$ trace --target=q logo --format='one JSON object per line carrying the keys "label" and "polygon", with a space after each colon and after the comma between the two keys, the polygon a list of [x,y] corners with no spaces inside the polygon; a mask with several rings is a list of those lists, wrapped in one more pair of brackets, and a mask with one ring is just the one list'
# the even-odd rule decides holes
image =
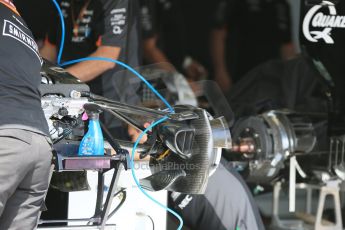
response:
{"label": "q logo", "polygon": [[[306,39],[312,42],[317,42],[322,39],[325,43],[330,44],[334,44],[334,41],[331,35],[333,28],[345,28],[345,16],[341,16],[337,15],[337,12],[334,4],[328,1],[323,1],[324,5],[317,5],[311,8],[306,15],[303,22],[303,33]],[[328,15],[318,11],[322,8],[326,6],[323,6],[326,5],[329,11]]]}

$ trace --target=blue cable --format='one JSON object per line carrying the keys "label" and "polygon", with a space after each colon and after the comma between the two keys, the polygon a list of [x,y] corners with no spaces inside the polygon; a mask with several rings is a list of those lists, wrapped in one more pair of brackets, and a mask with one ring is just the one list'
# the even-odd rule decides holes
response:
{"label": "blue cable", "polygon": [[122,62],[113,59],[101,57],[90,57],[69,61],[62,63],[61,62],[62,55],[64,47],[65,35],[65,23],[62,11],[59,5],[56,0],[52,0],[59,14],[61,27],[61,38],[60,47],[58,55],[57,60],[58,65],[63,66],[64,66],[81,62],[86,61],[95,60],[112,62],[117,64],[129,70],[144,82],[156,96],[160,98],[164,104],[168,107],[171,113],[174,113],[174,109],[172,107],[167,101],[150,83],[141,75],[134,69],[128,65]]}
{"label": "blue cable", "polygon": [[85,57],[87,58],[83,58],[65,62],[61,64],[60,65],[60,66],[64,66],[73,64],[85,61],[105,61],[115,63],[129,70],[130,71],[143,81],[157,97],[159,97],[163,102],[169,109],[171,113],[174,113],[174,109],[172,107],[168,102],[152,85],[139,73],[134,69],[128,65],[124,63],[110,58],[98,57]]}
{"label": "blue cable", "polygon": [[[83,58],[62,63],[60,64],[63,51],[65,38],[65,24],[62,11],[59,5],[56,0],[52,0],[59,14],[61,23],[61,40],[60,47],[58,55],[57,60],[58,65],[63,66],[90,60],[95,60],[112,62],[122,66],[130,71],[142,80],[166,105],[169,109],[171,113],[174,113],[174,110],[164,97],[160,93],[141,75],[134,69],[128,65],[122,62],[113,59],[100,57],[91,57]],[[135,174],[134,167],[134,156],[138,145],[140,141],[149,130],[168,119],[168,117],[166,116],[153,123],[140,134],[133,147],[132,151],[132,155],[130,163],[132,167],[131,168],[132,175],[135,182],[138,187],[142,193],[155,203],[175,216],[181,222],[177,230],[181,230],[183,226],[183,218],[171,209],[162,204],[156,200],[145,191],[141,186]]]}
{"label": "blue cable", "polygon": [[181,230],[183,226],[183,220],[181,216],[171,209],[162,204],[149,195],[141,186],[136,176],[134,169],[134,158],[136,150],[137,147],[140,142],[140,141],[144,136],[150,130],[154,127],[168,119],[168,117],[166,116],[154,122],[148,127],[143,131],[137,139],[132,150],[131,158],[130,162],[132,175],[135,182],[138,187],[144,195],[148,197],[148,198],[159,206],[165,209],[177,218],[180,222],[180,224],[177,230]]}
{"label": "blue cable", "polygon": [[65,37],[65,24],[63,14],[61,9],[59,5],[56,0],[52,0],[59,14],[60,19],[61,31],[61,36],[60,47],[57,59],[57,64],[60,65],[63,51],[64,47]]}

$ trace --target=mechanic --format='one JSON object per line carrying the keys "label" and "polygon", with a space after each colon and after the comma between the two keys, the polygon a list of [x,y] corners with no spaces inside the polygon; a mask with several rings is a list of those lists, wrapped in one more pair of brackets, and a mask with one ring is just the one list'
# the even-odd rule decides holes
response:
{"label": "mechanic", "polygon": [[233,83],[234,84],[250,70],[261,63],[271,59],[282,58],[287,59],[295,56],[295,49],[291,37],[291,28],[289,6],[285,0],[220,0],[215,11],[214,22],[214,28],[211,34],[211,48],[215,80],[224,91],[228,91]]}
{"label": "mechanic", "polygon": [[0,108],[1,112],[0,125],[0,229],[35,229],[37,224],[41,206],[44,200],[49,183],[52,156],[48,128],[41,106],[41,96],[39,90],[41,79],[40,73],[42,62],[37,46],[29,29],[17,11],[14,4],[9,0],[0,0]]}
{"label": "mechanic", "polygon": [[[109,0],[62,0],[60,4],[64,17],[66,29],[65,44],[61,62],[87,57],[102,57],[114,59],[124,62],[129,65],[134,67],[139,65],[137,23],[136,13],[138,9],[135,1],[121,0],[117,1]],[[139,99],[136,95],[136,84],[132,84],[137,81],[136,77],[126,71],[118,72],[122,69],[113,63],[102,61],[87,61],[70,66],[66,68],[68,72],[85,82],[90,86],[91,92],[115,100],[133,104]],[[60,24],[58,15],[56,15],[56,26],[52,26],[41,52],[42,56],[54,62],[57,58],[57,51],[59,50],[61,35]],[[113,135],[116,135],[120,125],[118,121],[108,114],[104,114],[105,125],[111,130],[114,129]]]}
{"label": "mechanic", "polygon": [[[184,74],[188,80],[198,80],[198,79],[207,77],[208,72],[204,66],[200,64],[198,59],[203,59],[203,55],[198,56],[194,55],[197,51],[206,49],[195,49],[195,44],[200,41],[191,41],[190,37],[193,33],[189,32],[193,27],[188,26],[190,12],[186,12],[186,3],[191,1],[175,0],[167,0],[163,1],[155,0],[140,0],[141,18],[141,27],[143,38],[143,55],[146,63],[160,64],[160,67],[169,71],[177,71]],[[203,38],[208,36],[201,36],[199,40]],[[165,63],[171,63],[172,65]]]}
{"label": "mechanic", "polygon": [[[61,0],[60,6],[63,13],[65,24],[65,43],[61,62],[87,57],[104,57],[118,60],[134,67],[139,65],[138,46],[137,21],[136,14],[138,7],[135,0]],[[90,86],[91,92],[117,101],[121,101],[130,104],[135,104],[139,99],[136,95],[136,86],[132,83],[137,81],[136,77],[127,71],[119,71],[124,69],[112,63],[101,61],[86,61],[65,68],[68,72],[85,82]],[[60,18],[55,9],[51,13],[53,22],[47,35],[44,46],[40,51],[42,56],[53,62],[57,60],[57,55],[60,48],[61,34]],[[48,219],[63,219],[67,217],[68,205],[68,193],[50,189],[47,198],[48,212],[44,213],[43,218]],[[108,113],[104,113],[101,118],[105,125],[111,132],[114,137],[122,139],[127,136],[127,130],[122,126],[121,122]],[[53,175],[53,183],[60,175]],[[49,209],[49,207],[54,207],[54,209]]]}

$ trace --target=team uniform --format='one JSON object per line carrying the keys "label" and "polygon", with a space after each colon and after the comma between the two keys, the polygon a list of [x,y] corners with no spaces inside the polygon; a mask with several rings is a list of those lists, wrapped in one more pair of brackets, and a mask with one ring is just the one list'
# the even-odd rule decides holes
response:
{"label": "team uniform", "polygon": [[10,0],[0,0],[0,7],[0,110],[2,111],[0,121],[0,229],[34,229],[37,223],[40,209],[48,187],[48,180],[52,156],[48,128],[41,106],[41,96],[39,90],[41,79],[40,71],[42,62],[37,46],[30,31]]}
{"label": "team uniform", "polygon": [[228,69],[233,81],[236,82],[254,67],[270,59],[275,59],[280,57],[280,50],[283,44],[291,43],[291,27],[289,5],[285,0],[220,0],[213,18],[214,24],[214,28],[221,28],[226,27],[227,31],[226,50],[226,61]]}
{"label": "team uniform", "polygon": [[209,179],[205,193],[202,195],[190,195],[173,192],[169,195],[170,204],[182,217],[185,223],[185,225],[191,229],[204,230],[214,229],[221,230],[235,229],[248,230],[263,230],[264,228],[258,209],[248,188],[241,177],[232,167],[230,163],[223,159],[220,165],[213,175]]}
{"label": "team uniform", "polygon": [[[117,1],[109,0],[62,0],[60,4],[65,21],[66,31],[64,51],[62,57],[62,62],[86,57],[93,53],[100,46],[104,46],[121,47],[121,52],[118,60],[124,62],[130,66],[135,67],[139,65],[137,19],[134,14],[137,9],[136,1],[121,0]],[[104,73],[100,76],[88,83],[93,93],[104,96],[111,99],[133,104],[140,100],[136,94],[136,90],[138,86],[136,77],[127,71],[118,71],[124,68],[117,66],[115,68]],[[52,26],[48,36],[48,41],[59,48],[61,35],[58,17],[56,17],[56,27]],[[114,128],[120,124],[111,117],[105,114],[105,123],[108,128]]]}
{"label": "team uniform", "polygon": [[[328,83],[330,87],[330,91],[333,95],[334,105],[335,109],[340,111],[336,113],[345,114],[345,93],[344,89],[345,83],[344,71],[345,49],[345,20],[343,19],[345,15],[345,1],[333,1],[336,3],[322,6],[307,4],[301,1],[301,14],[300,21],[302,26],[300,26],[300,39],[303,50],[307,54],[313,59],[313,63],[318,71]],[[343,118],[336,118],[341,120]]]}
{"label": "team uniform", "polygon": [[[63,0],[59,2],[63,15],[65,23],[65,42],[61,62],[87,57],[97,50],[98,46],[108,46],[122,48],[118,60],[134,67],[139,65],[137,20],[135,13],[137,9],[136,1],[130,0]],[[116,64],[115,68],[105,72],[102,75],[87,83],[90,87],[92,93],[106,97],[113,100],[125,102],[131,104],[136,104],[140,99],[136,93],[138,79],[133,75]],[[43,213],[43,219],[62,219],[67,218],[68,207],[67,206],[68,194],[51,189],[48,194],[47,201],[48,212]],[[54,45],[59,49],[61,40],[61,29],[59,16],[55,9],[52,13],[52,23],[48,32],[46,41]],[[127,130],[122,126],[121,122],[108,113],[102,113],[102,120],[107,128],[112,132],[113,136],[120,138],[127,136]],[[52,181],[56,179],[54,174]],[[49,209],[49,207],[54,207],[54,209]]]}

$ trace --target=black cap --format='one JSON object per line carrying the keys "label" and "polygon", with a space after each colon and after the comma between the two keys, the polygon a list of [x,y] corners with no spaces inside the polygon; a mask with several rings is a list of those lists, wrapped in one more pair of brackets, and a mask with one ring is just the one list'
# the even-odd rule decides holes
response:
{"label": "black cap", "polygon": [[83,105],[85,106],[83,106],[86,111],[87,114],[89,119],[99,119],[99,115],[102,111],[101,107],[95,104],[89,103],[85,104]]}

